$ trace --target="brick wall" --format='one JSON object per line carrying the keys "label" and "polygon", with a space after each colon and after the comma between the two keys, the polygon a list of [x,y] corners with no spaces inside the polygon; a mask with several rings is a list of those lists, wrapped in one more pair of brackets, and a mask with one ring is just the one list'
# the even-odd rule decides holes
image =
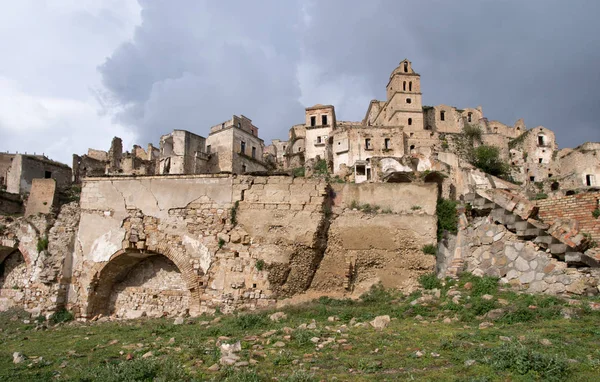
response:
{"label": "brick wall", "polygon": [[589,233],[596,242],[600,242],[600,219],[593,218],[592,212],[599,207],[598,202],[600,199],[600,192],[592,192],[541,200],[536,203],[539,208],[539,217],[544,223],[553,224],[556,219],[564,218],[568,218],[577,220],[579,224],[579,231],[585,233]]}

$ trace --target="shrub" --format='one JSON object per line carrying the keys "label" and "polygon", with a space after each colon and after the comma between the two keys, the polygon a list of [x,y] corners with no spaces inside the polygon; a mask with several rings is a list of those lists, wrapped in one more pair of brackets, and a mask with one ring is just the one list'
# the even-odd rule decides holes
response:
{"label": "shrub", "polygon": [[498,278],[493,277],[489,276],[485,276],[481,277],[471,275],[466,279],[472,283],[471,295],[474,297],[481,296],[485,294],[493,295],[493,294],[497,293],[498,287]]}
{"label": "shrub", "polygon": [[422,249],[423,253],[436,256],[435,255],[437,254],[437,248],[436,246],[431,244],[428,244],[422,247]]}
{"label": "shrub", "polygon": [[303,167],[297,167],[299,168],[294,168],[292,171],[292,175],[295,177],[304,177],[305,175],[305,168]]}
{"label": "shrub", "polygon": [[233,226],[237,225],[237,211],[239,207],[239,201],[236,201],[232,207],[230,213],[230,219],[231,223]]}
{"label": "shrub", "polygon": [[411,207],[411,210],[415,211],[417,210],[421,210],[422,207],[417,205],[415,205]]}
{"label": "shrub", "polygon": [[500,159],[500,151],[497,147],[491,146],[483,145],[473,149],[471,156],[471,163],[478,168],[487,173],[496,176],[502,176],[508,173],[509,169],[508,165]]}
{"label": "shrub", "polygon": [[258,260],[257,260],[255,264],[255,268],[259,271],[262,271],[264,268],[265,263],[264,260],[260,259]]}
{"label": "shrub", "polygon": [[323,159],[319,159],[315,164],[313,168],[314,169],[314,173],[318,175],[326,175],[328,174],[327,161]]}
{"label": "shrub", "polygon": [[597,219],[600,217],[600,208],[596,208],[592,213],[592,216]]}
{"label": "shrub", "polygon": [[438,289],[442,287],[442,284],[435,273],[428,273],[430,274],[425,274],[419,277],[419,282],[424,289],[428,289],[429,290],[434,289]]}
{"label": "shrub", "polygon": [[39,238],[37,244],[37,251],[40,252],[47,250],[49,242],[47,237],[42,237],[44,238]]}
{"label": "shrub", "polygon": [[379,283],[372,286],[369,291],[361,295],[360,298],[363,302],[368,303],[379,303],[392,301],[393,297],[389,290],[385,289],[381,283]]}
{"label": "shrub", "polygon": [[546,381],[565,381],[570,373],[568,362],[565,358],[554,355],[548,355],[526,348],[523,344],[508,343],[496,348],[480,350],[482,357],[478,357],[478,361],[488,365],[497,370],[509,370],[522,375],[528,374],[535,379],[539,378]]}
{"label": "shrub", "polygon": [[463,132],[466,137],[472,142],[477,141],[477,142],[481,142],[482,135],[482,131],[481,130],[478,126],[474,126],[469,124],[466,124],[463,129]]}
{"label": "shrub", "polygon": [[540,200],[547,199],[548,197],[548,195],[544,193],[537,193],[534,198],[534,200]]}
{"label": "shrub", "polygon": [[66,322],[73,321],[74,317],[72,313],[64,309],[63,309],[54,313],[50,316],[49,321],[53,324],[61,323]]}
{"label": "shrub", "polygon": [[234,323],[239,329],[246,330],[261,327],[267,325],[267,320],[264,314],[240,314],[235,317]]}
{"label": "shrub", "polygon": [[220,238],[218,242],[218,248],[221,249],[225,244],[225,240],[222,238]]}
{"label": "shrub", "polygon": [[442,240],[441,239],[445,231],[456,234],[458,229],[458,217],[456,211],[457,203],[453,201],[444,199],[439,199],[437,203],[436,210],[438,221],[437,232],[438,240]]}

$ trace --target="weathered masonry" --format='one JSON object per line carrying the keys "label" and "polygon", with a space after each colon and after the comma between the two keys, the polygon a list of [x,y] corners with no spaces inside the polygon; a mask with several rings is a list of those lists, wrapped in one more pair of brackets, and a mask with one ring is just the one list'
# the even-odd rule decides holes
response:
{"label": "weathered masonry", "polygon": [[[278,300],[311,290],[324,294],[360,293],[379,281],[390,287],[412,288],[418,276],[433,269],[435,259],[420,252],[423,245],[435,243],[437,189],[435,184],[420,185],[408,184],[330,185],[323,180],[276,176],[262,177],[221,175],[88,178],[83,183],[79,211],[74,204],[65,205],[56,219],[43,215],[8,223],[2,244],[6,259],[0,278],[0,309],[16,306],[46,313],[65,307],[85,319],[103,314],[127,318],[188,313],[194,315],[219,309],[226,312],[241,308],[252,309],[273,304]],[[383,213],[373,215],[349,206],[377,203]],[[48,237],[47,248],[40,248],[39,243],[44,236]]]}

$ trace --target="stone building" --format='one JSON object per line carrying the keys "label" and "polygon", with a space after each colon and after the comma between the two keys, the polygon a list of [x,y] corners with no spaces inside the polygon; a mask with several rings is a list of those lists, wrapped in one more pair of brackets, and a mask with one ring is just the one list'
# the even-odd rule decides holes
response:
{"label": "stone building", "polygon": [[571,189],[595,187],[600,187],[600,143],[587,142],[573,149],[563,149],[558,154],[558,159],[560,167],[560,173],[556,180],[555,187],[559,187],[563,189]]}
{"label": "stone building", "polygon": [[206,139],[206,151],[210,156],[208,164],[210,173],[228,172],[233,173],[242,173],[268,170],[263,161],[264,141],[258,137],[258,128],[252,124],[251,120],[243,115],[239,117],[235,115],[229,120],[221,123],[210,128],[210,133]]}
{"label": "stone building", "polygon": [[43,155],[14,154],[6,153],[0,153],[0,188],[4,188],[8,193],[19,194],[26,194],[30,192],[33,179],[55,179],[58,189],[66,189],[71,183],[72,172],[70,167],[62,163],[51,160]]}
{"label": "stone building", "polygon": [[111,148],[107,151],[88,148],[88,153],[80,156],[73,153],[73,183],[81,183],[82,178],[89,177],[112,175],[153,175],[155,171],[156,162],[159,156],[159,149],[155,148],[152,144],[148,145],[147,151],[135,144],[131,152],[123,152],[122,139],[115,136],[111,142]]}
{"label": "stone building", "polygon": [[160,153],[158,161],[158,174],[188,174],[207,173],[209,169],[208,162],[209,156],[206,150],[206,140],[205,138],[185,130],[174,130],[172,133],[161,136],[160,141]]}

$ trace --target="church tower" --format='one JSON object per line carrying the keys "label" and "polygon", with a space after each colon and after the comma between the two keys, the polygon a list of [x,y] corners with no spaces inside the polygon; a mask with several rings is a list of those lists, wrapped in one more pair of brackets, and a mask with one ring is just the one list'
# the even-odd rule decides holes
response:
{"label": "church tower", "polygon": [[418,131],[423,130],[423,120],[422,97],[420,86],[420,75],[413,70],[410,60],[404,59],[392,73],[386,87],[387,93],[387,108],[385,125],[392,126],[404,126],[405,131]]}

